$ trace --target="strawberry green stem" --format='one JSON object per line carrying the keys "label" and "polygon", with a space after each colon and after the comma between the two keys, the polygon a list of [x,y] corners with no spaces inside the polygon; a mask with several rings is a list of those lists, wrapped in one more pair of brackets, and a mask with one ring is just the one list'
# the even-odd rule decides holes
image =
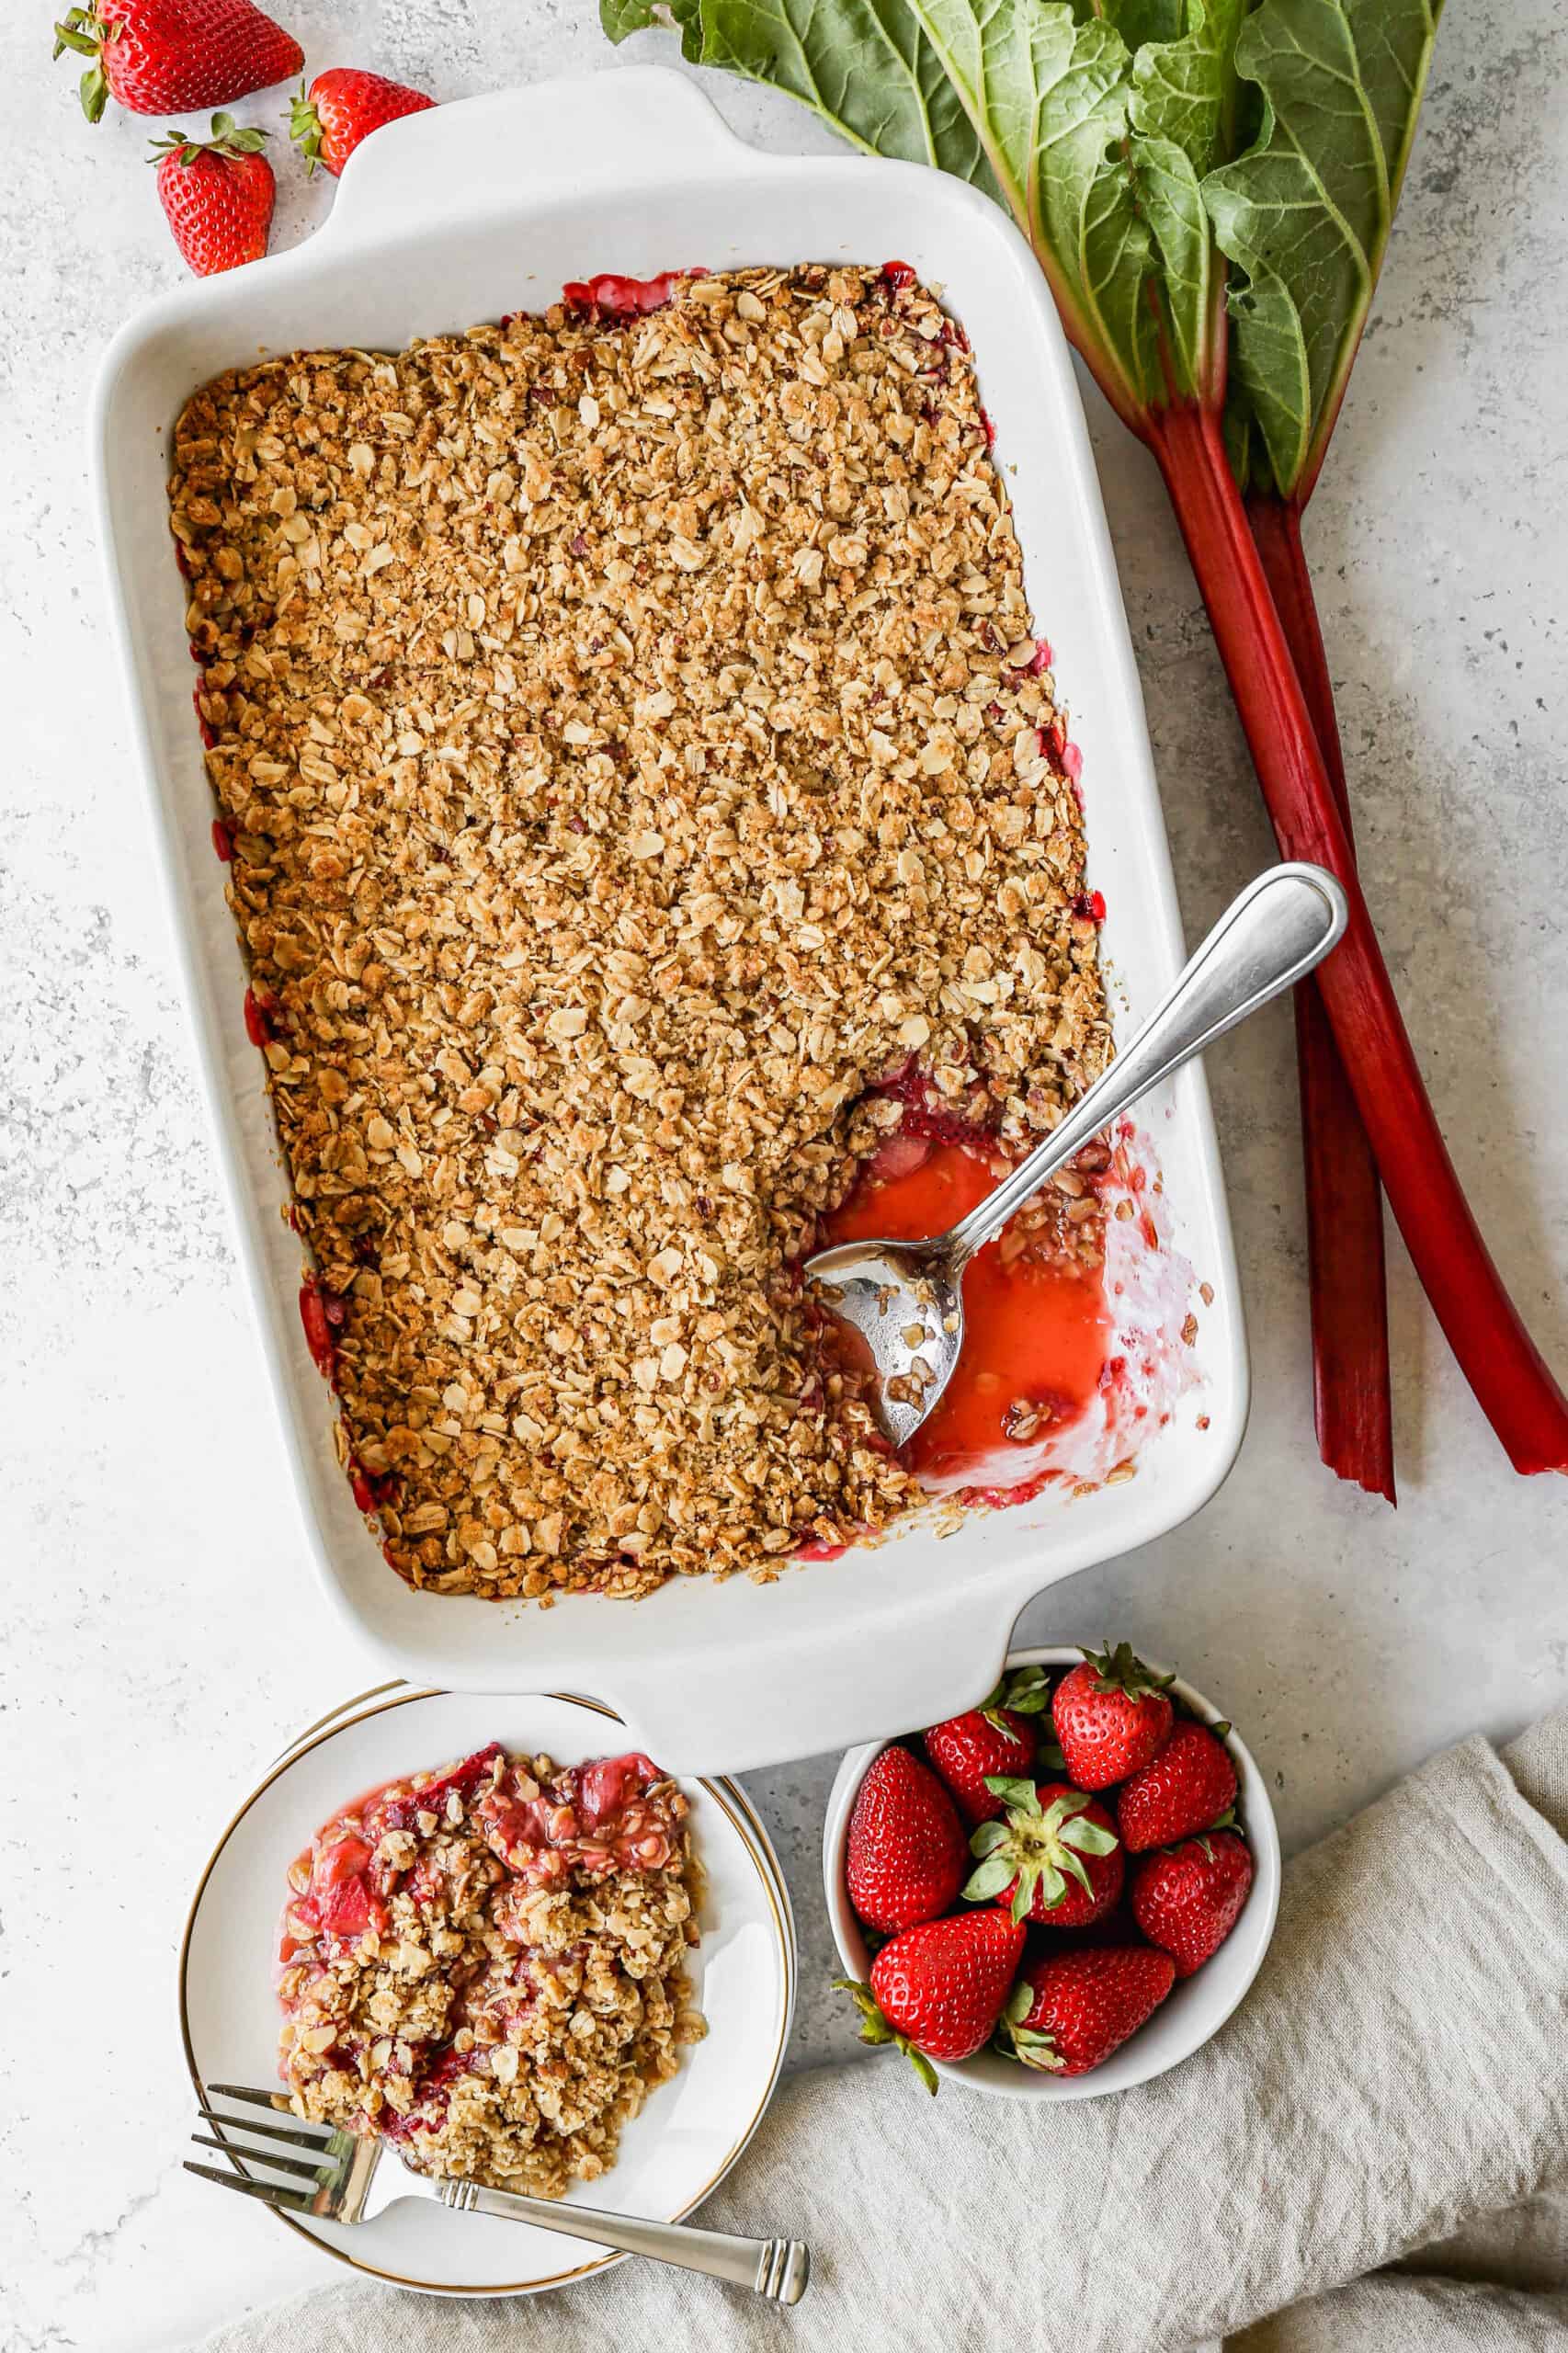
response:
{"label": "strawberry green stem", "polygon": [[1441,1136],[1379,945],[1311,715],[1226,454],[1216,413],[1182,403],[1153,413],[1144,430],[1165,478],[1210,620],[1281,853],[1329,867],[1345,889],[1351,911],[1345,938],[1318,971],[1320,992],[1392,1208],[1435,1313],[1465,1376],[1515,1467],[1522,1473],[1568,1470],[1568,1402],[1528,1334],[1489,1256]]}
{"label": "strawberry green stem", "polygon": [[[1307,1213],[1315,1425],[1322,1459],[1337,1475],[1395,1503],[1392,1400],[1382,1202],[1376,1162],[1315,982],[1294,994]],[[1348,840],[1352,839],[1350,807],[1326,654],[1301,541],[1298,506],[1271,494],[1248,495],[1246,517],[1312,721],[1324,767]]]}

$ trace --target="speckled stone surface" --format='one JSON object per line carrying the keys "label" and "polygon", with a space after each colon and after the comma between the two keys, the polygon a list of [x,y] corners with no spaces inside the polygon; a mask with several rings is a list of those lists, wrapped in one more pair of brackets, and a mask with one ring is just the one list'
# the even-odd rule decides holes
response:
{"label": "speckled stone surface", "polygon": [[[247,2208],[204,2193],[177,2169],[189,2114],[173,2001],[173,1961],[193,1879],[228,1811],[287,1734],[370,1679],[310,1582],[218,1197],[105,630],[84,477],[82,412],[97,354],[119,322],[179,275],[142,158],[150,124],[120,116],[89,134],[37,17],[6,75],[7,272],[0,606],[8,754],[0,767],[0,1334],[7,1637],[0,1652],[0,2196],[7,2219],[0,2329],[5,2353],[151,2353],[323,2272],[306,2248]],[[1517,1295],[1554,1361],[1568,1367],[1568,806],[1563,788],[1568,265],[1568,29],[1552,0],[1473,0],[1450,13],[1392,258],[1310,530],[1370,894],[1454,1153]],[[1166,1541],[1061,1586],[1025,1615],[1031,1639],[1123,1634],[1180,1665],[1233,1714],[1270,1775],[1288,1847],[1301,1845],[1465,1729],[1510,1732],[1568,1689],[1568,1489],[1511,1478],[1394,1249],[1401,1510],[1336,1489],[1311,1445],[1303,1247],[1289,1018],[1278,1009],[1227,1045],[1211,1070],[1248,1303],[1256,1388],[1251,1433],[1218,1501]],[[1199,933],[1271,847],[1206,627],[1152,467],[1090,397],[1190,936]],[[289,0],[312,63],[373,63],[449,96],[616,63],[583,0]],[[849,2020],[835,2004],[816,1846],[831,1758],[753,1777],[791,1876],[806,1964],[797,2063],[851,2048]],[[713,78],[710,90],[741,132],[782,149],[825,142],[803,113]],[[286,167],[276,245],[305,235],[333,194]],[[237,109],[273,120],[276,93]]]}

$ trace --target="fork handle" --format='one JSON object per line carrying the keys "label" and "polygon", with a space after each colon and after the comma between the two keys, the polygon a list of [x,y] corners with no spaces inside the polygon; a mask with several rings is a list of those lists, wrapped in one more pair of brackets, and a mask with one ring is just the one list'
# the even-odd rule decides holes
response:
{"label": "fork handle", "polygon": [[810,2252],[803,2243],[779,2238],[761,2240],[677,2223],[643,2220],[517,2194],[463,2180],[448,2180],[437,2185],[438,2202],[453,2211],[477,2212],[529,2222],[543,2229],[699,2272],[753,2291],[769,2301],[792,2306],[805,2293],[810,2273]]}

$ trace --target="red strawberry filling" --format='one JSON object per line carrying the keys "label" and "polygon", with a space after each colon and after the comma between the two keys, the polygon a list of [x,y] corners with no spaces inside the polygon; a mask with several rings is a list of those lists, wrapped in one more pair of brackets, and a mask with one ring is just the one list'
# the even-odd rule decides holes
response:
{"label": "red strawberry filling", "polygon": [[335,1836],[324,1833],[312,1850],[308,1891],[290,1901],[285,1945],[294,1949],[309,1936],[320,1940],[328,1958],[357,1945],[368,1928],[380,1935],[389,1924],[385,1904],[371,1887],[368,1877],[375,1850],[344,1821],[328,1827]]}
{"label": "red strawberry filling", "polygon": [[334,1378],[339,1333],[347,1318],[347,1302],[324,1288],[318,1277],[312,1276],[301,1285],[299,1295],[299,1308],[309,1350],[319,1371],[329,1381]]}
{"label": "red strawberry filling", "polygon": [[[987,1489],[1001,1502],[1035,1493],[1060,1439],[1094,1400],[1104,1375],[1112,1327],[1101,1266],[1085,1263],[1072,1252],[1079,1202],[1097,1211],[1099,1169],[1079,1176],[1076,1195],[1056,1195],[1061,1222],[1045,1225],[1036,1249],[1017,1224],[977,1255],[963,1278],[967,1329],[960,1363],[946,1393],[902,1457],[925,1485],[936,1491]],[[901,1123],[866,1163],[849,1198],[823,1222],[822,1245],[868,1237],[926,1238],[945,1230],[980,1202],[996,1183],[987,1121],[994,1108],[981,1093],[955,1101],[940,1094],[927,1074],[911,1063],[876,1088],[903,1105]],[[1094,1146],[1085,1159],[1106,1156]]]}
{"label": "red strawberry filling", "polygon": [[473,1811],[490,1847],[514,1876],[530,1885],[558,1883],[574,1870],[599,1877],[614,1870],[653,1870],[668,1862],[675,1848],[676,1828],[667,1808],[653,1791],[661,1776],[647,1756],[635,1753],[572,1768],[544,1790],[513,1772],[483,1795]]}
{"label": "red strawberry filling", "polygon": [[607,317],[630,317],[652,313],[668,304],[679,279],[706,275],[699,267],[682,271],[666,271],[644,280],[612,273],[598,273],[586,281],[569,281],[562,287],[562,301],[568,310],[592,312]]}

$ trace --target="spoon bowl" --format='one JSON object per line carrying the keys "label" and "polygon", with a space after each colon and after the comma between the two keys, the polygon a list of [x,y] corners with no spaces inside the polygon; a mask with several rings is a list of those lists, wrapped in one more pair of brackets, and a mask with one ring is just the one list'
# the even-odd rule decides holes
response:
{"label": "spoon bowl", "polygon": [[812,1256],[806,1272],[821,1305],[862,1345],[850,1347],[869,1377],[880,1427],[895,1448],[904,1445],[929,1415],[953,1375],[963,1343],[964,1321],[960,1265],[951,1271],[935,1244],[883,1239],[867,1239],[836,1245]]}

